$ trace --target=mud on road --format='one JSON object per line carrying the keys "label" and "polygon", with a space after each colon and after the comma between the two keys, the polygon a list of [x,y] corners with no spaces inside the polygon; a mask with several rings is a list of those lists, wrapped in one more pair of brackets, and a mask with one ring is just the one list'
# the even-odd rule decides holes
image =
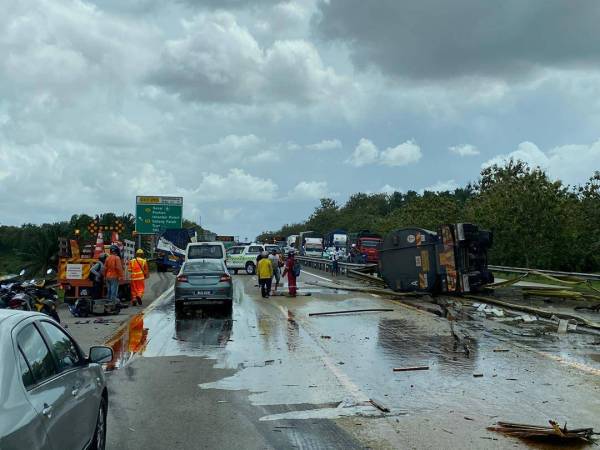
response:
{"label": "mud on road", "polygon": [[[172,295],[169,291],[142,314],[137,314],[112,343],[118,355],[108,376],[111,393],[108,442],[111,449],[172,448],[500,448],[526,447],[526,443],[485,430],[499,420],[545,425],[550,418],[575,426],[600,428],[598,361],[593,358],[569,358],[569,341],[549,345],[546,335],[516,340],[502,332],[476,326],[468,330],[470,350],[467,355],[456,342],[446,319],[377,296],[303,286],[313,294],[307,297],[261,299],[254,277],[242,275],[234,277],[234,308],[232,317],[211,311],[176,319]],[[308,313],[380,307],[394,311],[309,317]],[[427,366],[429,370],[393,372],[393,368]],[[390,411],[384,412],[371,403],[371,398]],[[303,280],[311,279],[306,271]]]}

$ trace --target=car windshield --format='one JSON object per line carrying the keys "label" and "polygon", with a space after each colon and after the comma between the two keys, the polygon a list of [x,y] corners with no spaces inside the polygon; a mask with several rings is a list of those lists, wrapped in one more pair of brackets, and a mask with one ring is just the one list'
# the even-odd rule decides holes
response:
{"label": "car windshield", "polygon": [[223,258],[223,253],[221,245],[196,245],[189,248],[188,254],[188,258],[191,259],[216,258],[217,259]]}
{"label": "car windshield", "polygon": [[365,247],[376,247],[379,245],[380,241],[376,240],[363,240],[362,242],[361,240],[361,245]]}
{"label": "car windshield", "polygon": [[215,272],[224,271],[223,263],[219,260],[204,260],[206,261],[189,262],[185,264],[183,272],[186,273],[209,272]]}

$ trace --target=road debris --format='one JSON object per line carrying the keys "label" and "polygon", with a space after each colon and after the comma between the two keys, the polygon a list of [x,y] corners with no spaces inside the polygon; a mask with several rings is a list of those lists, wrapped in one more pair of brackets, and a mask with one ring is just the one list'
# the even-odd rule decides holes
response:
{"label": "road debris", "polygon": [[370,399],[369,402],[375,407],[381,411],[385,413],[386,413],[390,412],[390,408],[385,405],[380,401],[376,399]]}
{"label": "road debris", "polygon": [[391,312],[395,309],[383,308],[371,308],[369,309],[344,310],[337,311],[319,312],[313,313],[309,313],[308,316],[334,315],[339,314],[357,313],[362,312]]}
{"label": "road debris", "polygon": [[397,368],[393,368],[393,371],[396,372],[414,371],[429,370],[429,366],[416,366],[414,367],[409,367]]}
{"label": "road debris", "polygon": [[331,336],[326,335],[322,335],[321,338],[322,339],[331,339]]}
{"label": "road debris", "polygon": [[483,373],[474,373],[473,376],[475,378],[479,378],[484,376]]}
{"label": "road debris", "polygon": [[560,319],[558,324],[558,328],[557,330],[558,334],[565,334],[567,333],[568,325],[569,325],[568,320]]}
{"label": "road debris", "polygon": [[497,348],[492,350],[494,351],[493,352],[499,353],[502,352],[507,352],[511,351],[509,349]]}
{"label": "road debris", "polygon": [[538,439],[542,438],[560,441],[569,440],[580,440],[588,442],[592,442],[593,435],[598,434],[594,432],[593,428],[584,428],[568,430],[566,422],[563,428],[560,428],[559,424],[553,420],[549,420],[550,426],[541,426],[503,422],[499,422],[494,426],[487,427],[488,430],[503,433],[512,436],[531,439],[531,438]]}

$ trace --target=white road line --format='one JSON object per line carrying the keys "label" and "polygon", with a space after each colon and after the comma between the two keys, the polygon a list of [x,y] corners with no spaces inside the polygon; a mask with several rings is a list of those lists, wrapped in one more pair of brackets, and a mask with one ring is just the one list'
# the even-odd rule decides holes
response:
{"label": "white road line", "polygon": [[326,278],[312,273],[304,270],[303,269],[301,273],[304,273],[312,276],[326,281],[333,282],[333,280],[331,279]]}

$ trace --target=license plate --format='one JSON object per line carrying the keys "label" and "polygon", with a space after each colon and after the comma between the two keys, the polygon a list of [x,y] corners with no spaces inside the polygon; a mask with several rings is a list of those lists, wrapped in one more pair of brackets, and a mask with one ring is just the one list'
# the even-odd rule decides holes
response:
{"label": "license plate", "polygon": [[201,291],[195,291],[195,295],[211,295],[212,293],[212,291],[207,290],[203,290]]}

